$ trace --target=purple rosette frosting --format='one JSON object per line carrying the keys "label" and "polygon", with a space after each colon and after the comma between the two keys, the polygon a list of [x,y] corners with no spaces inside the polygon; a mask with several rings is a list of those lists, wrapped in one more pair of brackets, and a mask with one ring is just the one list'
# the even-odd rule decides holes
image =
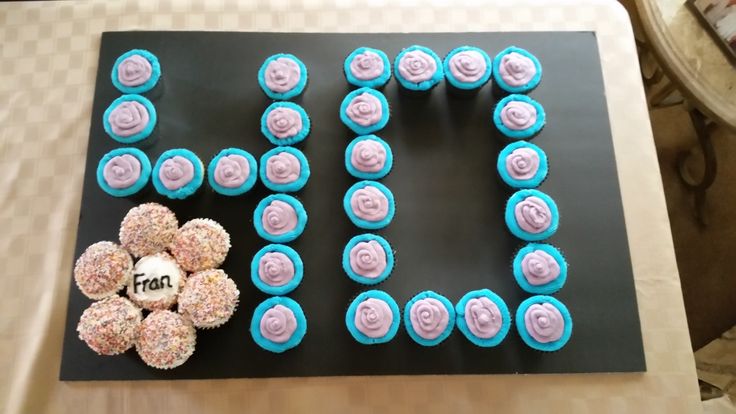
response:
{"label": "purple rosette frosting", "polygon": [[410,319],[412,327],[417,335],[426,340],[432,340],[438,338],[445,330],[449,323],[449,314],[447,308],[439,300],[430,297],[418,300],[410,307]]}
{"label": "purple rosette frosting", "polygon": [[503,318],[500,310],[496,304],[488,298],[483,296],[471,299],[467,301],[465,308],[465,314],[464,318],[468,328],[472,334],[479,338],[487,339],[495,336],[501,329],[503,322]]}
{"label": "purple rosette frosting", "polygon": [[298,158],[289,152],[281,152],[268,158],[266,168],[266,176],[270,182],[277,184],[287,184],[295,181],[299,179],[301,172],[301,164]]}
{"label": "purple rosette frosting", "polygon": [[502,57],[499,66],[499,73],[506,84],[513,87],[519,87],[525,85],[530,82],[537,72],[534,62],[528,57],[516,52],[510,52]]}
{"label": "purple rosette frosting", "polygon": [[514,150],[506,157],[506,168],[510,177],[516,180],[528,180],[534,177],[537,173],[540,163],[540,158],[538,153],[533,149],[526,147],[522,147]]}
{"label": "purple rosette frosting", "polygon": [[269,112],[266,119],[266,125],[269,131],[278,139],[287,139],[296,136],[303,128],[302,118],[299,112],[293,109],[285,107],[278,107]]}
{"label": "purple rosette frosting", "polygon": [[383,246],[375,240],[364,241],[358,243],[349,251],[349,258],[350,266],[354,273],[367,278],[374,279],[380,276],[385,270],[387,266],[387,256]]}
{"label": "purple rosette frosting", "polygon": [[288,203],[278,200],[274,200],[264,209],[261,221],[264,230],[271,235],[279,235],[287,233],[294,230],[296,228],[298,221],[296,210]]}
{"label": "purple rosette frosting", "polygon": [[389,209],[389,201],[385,194],[376,187],[368,185],[363,188],[356,190],[352,195],[350,199],[350,203],[353,213],[360,219],[368,221],[381,221],[388,215]]}
{"label": "purple rosette frosting", "polygon": [[235,154],[230,154],[219,158],[215,167],[214,175],[214,179],[217,184],[226,188],[237,188],[244,184],[250,175],[251,174],[250,165],[247,159],[241,155]]}
{"label": "purple rosette frosting", "polygon": [[118,105],[109,113],[108,120],[111,129],[114,134],[123,137],[129,137],[139,133],[146,128],[150,121],[150,116],[146,107],[140,102],[131,100],[123,102]]}
{"label": "purple rosette frosting", "polygon": [[542,250],[536,250],[526,254],[523,258],[521,264],[521,269],[524,276],[528,283],[535,286],[544,285],[556,279],[560,276],[561,270],[560,265],[554,257]]}
{"label": "purple rosette frosting", "polygon": [[349,64],[351,74],[357,79],[362,80],[372,80],[382,75],[385,70],[384,62],[380,55],[370,50],[366,50],[363,52],[356,55]]}
{"label": "purple rosette frosting", "polygon": [[381,102],[377,97],[369,93],[363,93],[356,96],[350,101],[346,110],[348,116],[352,121],[361,126],[365,127],[373,125],[377,123],[381,120],[383,113]]}
{"label": "purple rosette frosting", "polygon": [[153,70],[151,63],[144,57],[136,54],[129,56],[117,65],[117,74],[119,82],[123,85],[129,87],[133,87],[142,85],[148,81],[152,76]]}
{"label": "purple rosette frosting", "polygon": [[297,327],[297,321],[293,311],[285,306],[278,304],[267,310],[263,315],[260,321],[260,332],[263,337],[275,343],[285,343],[292,337]]}
{"label": "purple rosette frosting", "polygon": [[559,340],[563,335],[565,324],[564,318],[558,309],[550,303],[532,304],[526,311],[524,317],[524,322],[526,330],[531,337],[538,342],[543,343],[553,342]]}
{"label": "purple rosette frosting", "polygon": [[461,82],[470,83],[475,82],[481,79],[487,70],[487,63],[483,55],[477,51],[473,50],[464,50],[457,53],[451,57],[448,65],[451,73],[454,78]]}
{"label": "purple rosette frosting", "polygon": [[121,189],[128,188],[137,182],[141,175],[141,164],[138,158],[129,154],[123,154],[112,158],[105,164],[103,171],[103,177],[108,186],[114,189]]}
{"label": "purple rosette frosting", "polygon": [[405,53],[400,60],[398,66],[398,70],[401,76],[406,80],[413,83],[418,83],[429,80],[434,76],[437,71],[437,63],[432,56],[420,50],[413,50]]}
{"label": "purple rosette frosting", "polygon": [[520,228],[526,232],[536,234],[541,233],[548,229],[552,221],[552,213],[545,201],[538,197],[534,196],[530,196],[516,204],[514,208],[514,212],[516,220]]}
{"label": "purple rosette frosting", "polygon": [[194,176],[194,166],[192,162],[185,157],[179,156],[174,156],[164,161],[159,170],[159,179],[165,188],[172,191],[182,188],[191,182]]}
{"label": "purple rosette frosting", "polygon": [[501,120],[504,126],[511,130],[523,130],[534,126],[537,120],[537,111],[535,107],[528,103],[520,101],[509,101],[502,109],[500,114]]}
{"label": "purple rosette frosting", "polygon": [[298,83],[301,77],[301,69],[298,63],[292,59],[287,57],[282,57],[271,60],[266,67],[264,79],[267,87],[274,92],[283,93],[293,89]]}
{"label": "purple rosette frosting", "polygon": [[355,314],[354,323],[358,331],[370,338],[381,338],[385,336],[391,327],[394,316],[389,304],[382,300],[375,298],[369,298],[358,304]]}
{"label": "purple rosette frosting", "polygon": [[292,281],[296,273],[294,264],[290,258],[285,254],[280,252],[268,252],[261,257],[258,264],[258,273],[259,279],[269,286],[283,286]]}

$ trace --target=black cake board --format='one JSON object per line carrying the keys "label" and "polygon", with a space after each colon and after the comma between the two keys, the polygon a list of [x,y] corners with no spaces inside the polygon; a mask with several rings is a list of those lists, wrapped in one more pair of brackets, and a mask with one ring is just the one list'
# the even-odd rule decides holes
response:
{"label": "black cake board", "polygon": [[[375,375],[634,372],[646,370],[630,258],[595,33],[587,32],[384,34],[319,34],[196,32],[111,32],[102,35],[75,258],[92,242],[117,239],[119,223],[129,208],[153,200],[172,208],[181,222],[204,216],[220,222],[232,235],[232,248],[222,268],[233,278],[241,291],[240,304],[232,319],[221,328],[198,331],[196,352],[184,365],[170,371],[147,367],[133,350],[115,357],[96,356],[74,331],[82,311],[92,303],[76,288],[69,270],[70,292],[60,378],[66,380],[200,379],[210,378]],[[563,251],[570,265],[567,285],[555,296],[568,306],[575,324],[568,346],[555,353],[536,352],[524,345],[514,327],[501,345],[490,349],[475,347],[457,330],[438,347],[426,348],[414,343],[402,327],[394,340],[382,346],[363,346],[354,341],[343,324],[345,311],[352,298],[366,288],[348,279],[341,267],[342,250],[349,238],[363,232],[351,224],[342,208],[343,193],[356,181],[344,170],[344,149],[354,135],[340,122],[337,108],[350,89],[342,74],[343,59],[355,48],[366,45],[384,50],[392,60],[404,46],[424,44],[443,56],[458,45],[476,45],[492,56],[510,44],[525,48],[537,55],[544,68],[542,84],[530,94],[547,110],[547,125],[533,141],[545,150],[550,160],[550,175],[540,188],[555,199],[561,212],[560,229],[549,241]],[[267,243],[257,236],[251,216],[258,201],[270,193],[260,183],[247,195],[232,198],[216,195],[206,184],[190,199],[176,202],[157,195],[150,183],[142,195],[119,199],[107,195],[96,186],[95,169],[101,156],[119,145],[103,132],[102,113],[119,94],[109,78],[115,58],[131,48],[149,49],[161,59],[163,88],[150,95],[158,112],[157,140],[140,145],[153,162],[166,149],[181,147],[193,150],[206,163],[223,147],[241,147],[258,157],[272,147],[260,133],[259,119],[270,102],[258,87],[257,72],[264,59],[277,52],[290,52],[302,59],[310,71],[306,92],[295,100],[305,108],[312,120],[312,133],[300,147],[307,155],[313,172],[307,186],[298,194],[310,216],[305,233],[291,244],[303,258],[306,272],[301,286],[289,296],[301,303],[308,320],[308,331],[301,345],[281,355],[259,349],[247,332],[254,308],[267,297],[252,285],[249,274],[250,258]],[[513,255],[524,243],[507,233],[502,210],[512,191],[501,182],[495,169],[497,154],[505,143],[491,123],[492,108],[498,99],[487,84],[474,99],[461,99],[447,93],[443,83],[425,99],[401,95],[393,78],[384,91],[391,107],[391,120],[379,134],[391,145],[396,159],[392,172],[383,181],[396,196],[397,214],[389,227],[378,232],[395,248],[396,266],[389,280],[377,286],[394,297],[401,308],[417,292],[433,289],[455,302],[468,291],[487,287],[502,296],[513,314],[520,302],[529,296],[516,285],[510,269]]]}

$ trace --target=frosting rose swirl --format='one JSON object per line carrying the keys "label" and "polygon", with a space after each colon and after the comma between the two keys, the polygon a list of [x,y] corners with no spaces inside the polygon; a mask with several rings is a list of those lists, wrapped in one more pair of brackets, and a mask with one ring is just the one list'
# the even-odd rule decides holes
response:
{"label": "frosting rose swirl", "polygon": [[370,51],[365,51],[354,56],[350,64],[350,71],[354,77],[360,80],[372,80],[384,73],[385,68],[383,59],[377,53]]}
{"label": "frosting rose swirl", "polygon": [[141,55],[131,55],[123,60],[118,66],[117,69],[118,79],[122,85],[132,87],[142,85],[150,79],[152,75],[152,67],[149,61]]}
{"label": "frosting rose swirl", "polygon": [[525,255],[522,260],[521,265],[522,272],[526,280],[532,285],[542,285],[550,282],[556,279],[560,274],[561,270],[559,264],[553,257],[543,250],[536,250]]}
{"label": "frosting rose swirl", "polygon": [[301,115],[295,110],[290,108],[280,107],[272,110],[268,113],[266,123],[268,129],[276,138],[285,139],[295,136],[302,130],[303,125]]}
{"label": "frosting rose swirl", "polygon": [[449,67],[451,73],[454,78],[461,82],[475,82],[482,78],[485,73],[487,68],[487,64],[484,58],[479,52],[472,50],[465,50],[457,53],[450,58]]}
{"label": "frosting rose swirl", "polygon": [[297,214],[294,208],[288,203],[278,200],[273,200],[264,210],[262,216],[262,224],[265,231],[270,234],[275,235],[279,235],[287,233],[295,229],[298,221]]}
{"label": "frosting rose swirl", "polygon": [[537,122],[537,111],[535,107],[529,103],[518,101],[510,101],[502,108],[500,116],[503,125],[512,130],[523,130],[531,127]]}
{"label": "frosting rose swirl", "polygon": [[301,165],[299,159],[291,153],[286,152],[282,152],[267,158],[266,175],[269,181],[278,184],[285,184],[293,182],[297,180],[301,173]]}
{"label": "frosting rose swirl", "polygon": [[241,186],[246,181],[250,174],[250,165],[247,159],[241,155],[235,154],[222,156],[218,161],[215,167],[214,175],[215,181],[218,185],[228,188],[236,188]]}
{"label": "frosting rose swirl", "polygon": [[508,85],[513,87],[517,87],[525,85],[536,75],[537,71],[533,61],[529,58],[521,54],[515,52],[511,52],[502,57],[499,66],[499,72],[504,82]]}
{"label": "frosting rose swirl", "polygon": [[421,338],[429,340],[435,339],[442,334],[448,325],[449,321],[449,314],[446,308],[439,300],[432,298],[426,298],[415,301],[410,310],[410,318],[411,324],[414,330]]}
{"label": "frosting rose swirl", "polygon": [[389,207],[389,201],[385,194],[375,187],[371,186],[367,186],[357,190],[352,194],[350,201],[351,207],[353,212],[358,218],[369,221],[378,221],[382,220],[388,215]]}
{"label": "frosting rose swirl", "polygon": [[260,332],[263,337],[273,342],[280,343],[285,343],[291,338],[295,331],[297,326],[296,318],[292,310],[282,305],[277,305],[267,310],[263,315],[260,322]]}
{"label": "frosting rose swirl", "polygon": [[103,171],[103,176],[106,183],[112,188],[117,189],[128,188],[137,182],[140,177],[141,171],[141,164],[139,159],[132,155],[128,154],[112,157],[105,165]]}
{"label": "frosting rose swirl", "polygon": [[117,135],[123,137],[128,137],[139,133],[145,129],[149,122],[149,113],[145,106],[139,102],[135,101],[125,101],[116,106],[109,114],[108,119],[112,132]]}
{"label": "frosting rose swirl", "polygon": [[498,307],[493,301],[486,297],[479,297],[468,300],[465,307],[465,321],[470,331],[477,337],[486,339],[495,336],[500,330],[502,326],[503,320],[501,313]]}
{"label": "frosting rose swirl", "polygon": [[346,110],[348,117],[354,122],[362,126],[369,126],[375,124],[381,120],[383,111],[380,100],[375,96],[367,92],[356,96],[351,100]]}
{"label": "frosting rose swirl", "polygon": [[398,69],[401,76],[408,81],[415,83],[426,81],[433,77],[437,70],[437,64],[433,57],[422,51],[418,50],[414,50],[405,53],[399,61]]}
{"label": "frosting rose swirl", "polygon": [[183,187],[191,182],[194,176],[194,164],[188,159],[181,156],[174,156],[164,161],[161,166],[159,172],[159,177],[165,188],[172,191]]}
{"label": "frosting rose swirl", "polygon": [[269,62],[265,71],[265,82],[267,87],[274,92],[283,93],[293,89],[299,82],[301,75],[301,68],[294,60],[284,57],[280,57]]}
{"label": "frosting rose swirl", "polygon": [[538,342],[543,343],[553,342],[561,338],[564,330],[564,319],[560,312],[556,307],[549,303],[544,303],[540,304],[532,304],[526,311],[524,317],[525,326],[527,331],[532,338]]}
{"label": "frosting rose swirl", "polygon": [[517,148],[510,153],[506,158],[506,168],[509,174],[513,179],[520,180],[527,180],[533,178],[536,174],[539,168],[540,160],[538,153],[534,150],[530,148]]}
{"label": "frosting rose swirl", "polygon": [[515,218],[520,228],[526,232],[536,234],[545,231],[550,226],[552,219],[552,214],[546,202],[540,198],[535,196],[530,196],[516,204],[515,209]]}
{"label": "frosting rose swirl", "polygon": [[290,258],[285,254],[280,252],[267,252],[260,258],[258,268],[258,273],[260,280],[270,286],[282,286],[287,284],[295,277],[295,269],[294,264]]}
{"label": "frosting rose swirl", "polygon": [[383,145],[376,141],[368,139],[357,142],[353,147],[351,155],[351,164],[358,170],[364,172],[376,172],[380,171],[384,168],[387,154]]}
{"label": "frosting rose swirl", "polygon": [[358,243],[349,251],[349,260],[351,269],[357,274],[364,277],[373,279],[379,277],[385,270],[387,266],[387,262],[386,253],[381,244],[374,240]]}
{"label": "frosting rose swirl", "polygon": [[365,335],[371,338],[379,338],[385,336],[388,332],[393,321],[393,313],[387,303],[382,300],[374,298],[369,298],[359,304],[356,310],[354,321],[356,328]]}

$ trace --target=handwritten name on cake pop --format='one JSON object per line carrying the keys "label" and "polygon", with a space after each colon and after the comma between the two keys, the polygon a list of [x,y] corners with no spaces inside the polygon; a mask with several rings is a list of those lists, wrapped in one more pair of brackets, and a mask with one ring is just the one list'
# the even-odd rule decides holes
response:
{"label": "handwritten name on cake pop", "polygon": [[[147,277],[146,274],[144,273],[134,273],[134,293],[139,293],[139,286],[141,287],[141,291],[145,292],[148,290],[157,290],[167,288],[172,288],[171,279],[170,275],[162,275],[159,277]],[[145,277],[141,282],[137,279]]]}

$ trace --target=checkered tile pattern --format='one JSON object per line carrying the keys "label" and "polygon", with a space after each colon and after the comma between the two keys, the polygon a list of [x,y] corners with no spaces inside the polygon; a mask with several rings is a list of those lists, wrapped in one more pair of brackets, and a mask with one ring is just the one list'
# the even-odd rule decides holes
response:
{"label": "checkered tile pattern", "polygon": [[[10,413],[179,412],[318,412],[325,413],[402,412],[406,413],[489,412],[622,413],[626,412],[667,413],[699,412],[698,391],[662,187],[628,17],[614,1],[575,0],[455,1],[336,0],[333,5],[324,0],[263,0],[250,2],[230,0],[96,1],[0,4],[0,253],[4,265],[3,280],[6,293],[0,305],[0,405]],[[639,302],[648,372],[644,374],[578,375],[328,378],[64,384],[57,381],[69,274],[78,215],[100,31],[132,29],[345,32],[482,31],[595,30],[598,39]]]}

